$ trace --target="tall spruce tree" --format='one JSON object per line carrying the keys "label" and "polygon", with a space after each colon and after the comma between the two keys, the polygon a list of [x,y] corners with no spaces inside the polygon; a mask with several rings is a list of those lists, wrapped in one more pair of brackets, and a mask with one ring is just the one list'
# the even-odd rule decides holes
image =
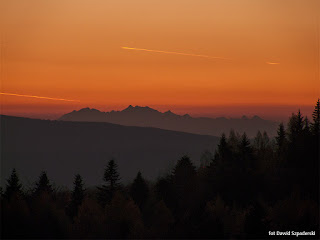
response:
{"label": "tall spruce tree", "polygon": [[10,175],[9,179],[7,179],[6,189],[4,194],[6,198],[11,199],[13,196],[22,194],[22,184],[21,184],[15,168],[12,171],[11,175]]}
{"label": "tall spruce tree", "polygon": [[186,209],[191,207],[196,201],[196,197],[197,183],[196,172],[195,167],[188,156],[183,156],[177,163],[173,171],[172,177],[172,181],[174,192],[174,204],[176,212],[173,214],[182,214]]}
{"label": "tall spruce tree", "polygon": [[233,151],[237,151],[238,149],[238,145],[240,140],[240,136],[238,132],[236,132],[232,129],[231,129],[229,134],[228,141],[229,146],[231,147]]}
{"label": "tall spruce tree", "polygon": [[302,135],[304,124],[304,119],[299,109],[297,114],[292,114],[291,118],[289,119],[288,128],[288,134],[290,142],[294,145],[296,144],[296,143]]}
{"label": "tall spruce tree", "polygon": [[287,154],[288,146],[288,141],[286,135],[286,131],[283,123],[280,123],[277,132],[277,136],[275,137],[276,141],[276,152],[278,156],[279,162],[279,163],[283,164],[285,162]]}
{"label": "tall spruce tree", "polygon": [[210,165],[210,166],[209,170],[212,171],[212,170],[214,171],[217,166],[220,166],[230,164],[232,161],[232,153],[231,148],[228,141],[227,143],[227,140],[225,135],[224,132],[221,136],[220,141],[215,152],[214,158]]}
{"label": "tall spruce tree", "polygon": [[287,139],[286,138],[286,134],[285,130],[284,125],[283,123],[280,123],[277,131],[276,142],[276,146],[277,144],[278,151],[281,150],[286,143]]}
{"label": "tall spruce tree", "polygon": [[67,211],[68,215],[72,218],[76,217],[78,213],[78,209],[81,204],[82,204],[85,194],[84,184],[82,178],[80,174],[76,174],[78,175],[75,175],[74,184],[74,186],[71,197],[71,201],[67,209]]}
{"label": "tall spruce tree", "polygon": [[120,186],[120,176],[118,172],[118,167],[113,158],[108,163],[108,164],[105,170],[103,179],[105,183],[100,187],[98,187],[99,191],[99,193],[98,197],[102,205],[104,205],[109,201],[112,199],[113,195],[115,192]]}
{"label": "tall spruce tree", "polygon": [[174,181],[183,183],[184,182],[185,182],[191,177],[195,176],[196,172],[195,167],[188,156],[183,156],[177,163],[173,171],[173,177]]}
{"label": "tall spruce tree", "polygon": [[241,140],[239,144],[239,155],[241,163],[240,164],[246,169],[251,169],[253,166],[253,151],[251,145],[250,147],[250,142],[246,134],[247,133],[243,133]]}
{"label": "tall spruce tree", "polygon": [[307,116],[306,116],[304,120],[304,124],[303,133],[305,141],[307,141],[309,145],[309,142],[308,141],[309,141],[312,134],[310,127],[310,122]]}
{"label": "tall spruce tree", "polygon": [[289,149],[288,150],[288,162],[291,167],[298,168],[304,166],[305,166],[303,159],[305,158],[305,147],[304,126],[304,118],[299,110],[297,114],[292,114],[291,118],[289,119],[288,128]]}
{"label": "tall spruce tree", "polygon": [[313,134],[317,136],[318,137],[320,133],[320,101],[318,98],[318,100],[315,107],[313,112],[312,115],[313,123],[311,124],[312,126],[312,130]]}
{"label": "tall spruce tree", "polygon": [[149,193],[149,189],[147,184],[145,180],[142,176],[141,172],[139,171],[132,185],[131,184],[130,192],[133,199],[140,209],[142,209],[148,197]]}

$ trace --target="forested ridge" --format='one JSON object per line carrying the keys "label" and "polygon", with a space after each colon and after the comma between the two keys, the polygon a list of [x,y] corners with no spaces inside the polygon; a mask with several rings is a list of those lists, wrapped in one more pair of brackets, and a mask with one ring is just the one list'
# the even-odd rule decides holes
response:
{"label": "forested ridge", "polygon": [[19,179],[19,174],[14,168],[5,188],[1,190],[1,210],[2,238],[220,238],[273,238],[268,235],[268,231],[316,231],[316,236],[308,236],[308,238],[319,238],[319,166],[320,104],[318,99],[311,121],[299,111],[291,116],[286,126],[280,123],[276,138],[269,138],[266,132],[258,132],[255,138],[250,140],[245,133],[241,135],[232,130],[228,135],[222,134],[218,147],[214,153],[207,152],[202,156],[200,168],[196,168],[189,156],[181,156],[172,171],[152,182],[145,180],[142,172],[138,172],[136,177],[132,183],[124,185],[119,174],[116,159],[107,161],[103,177],[104,184],[93,188],[86,188],[85,181],[78,173],[74,178],[74,187],[70,190],[56,189],[45,171],[41,173],[37,182],[32,189],[24,188]]}

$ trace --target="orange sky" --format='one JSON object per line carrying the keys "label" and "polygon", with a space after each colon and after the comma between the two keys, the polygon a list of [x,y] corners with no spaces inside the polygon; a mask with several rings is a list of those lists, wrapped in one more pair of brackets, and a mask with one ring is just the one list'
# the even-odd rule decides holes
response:
{"label": "orange sky", "polygon": [[[131,105],[147,105],[163,111],[170,109],[178,113],[188,113],[196,116],[225,116],[258,115],[268,118],[283,118],[300,107],[308,115],[320,94],[319,73],[319,1],[315,0],[219,0],[163,0],[159,1],[141,0],[75,0],[71,1],[47,0],[0,0],[1,60],[1,92],[41,96],[53,98],[78,100],[81,102],[70,102],[0,95],[1,105],[1,113],[5,114],[54,118],[60,114],[87,106],[97,108],[104,111],[114,109],[119,110]],[[227,60],[182,55],[130,50],[120,47],[130,47],[226,58]],[[266,62],[275,62],[281,64],[271,65]]]}

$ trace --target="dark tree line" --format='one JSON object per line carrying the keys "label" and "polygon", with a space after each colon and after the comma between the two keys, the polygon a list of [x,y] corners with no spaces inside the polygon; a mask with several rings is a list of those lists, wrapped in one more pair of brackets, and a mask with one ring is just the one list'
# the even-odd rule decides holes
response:
{"label": "dark tree line", "polygon": [[241,135],[233,131],[227,136],[223,133],[214,155],[206,151],[201,159],[201,166],[197,169],[187,155],[178,160],[172,172],[165,176],[160,177],[154,182],[145,181],[142,172],[138,173],[132,184],[122,185],[115,160],[109,160],[103,175],[104,184],[96,188],[86,190],[82,176],[76,174],[72,191],[55,190],[46,173],[42,172],[34,188],[27,192],[21,184],[17,173],[14,168],[3,193],[1,188],[1,202],[2,238],[9,238],[255,238],[270,238],[267,231],[317,231],[319,227],[319,162],[320,112],[318,99],[311,121],[299,111],[291,116],[287,125],[280,123],[276,138],[270,139],[266,132],[258,132],[254,139],[248,139],[245,133]]}

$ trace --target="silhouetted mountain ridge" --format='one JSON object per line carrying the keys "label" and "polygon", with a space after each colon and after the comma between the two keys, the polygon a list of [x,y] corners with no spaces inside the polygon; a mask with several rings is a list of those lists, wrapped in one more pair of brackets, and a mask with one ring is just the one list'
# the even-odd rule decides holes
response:
{"label": "silhouetted mountain ridge", "polygon": [[228,133],[232,129],[241,133],[246,132],[249,137],[255,136],[258,130],[263,131],[267,131],[271,136],[275,135],[278,124],[275,122],[263,119],[256,115],[250,118],[244,115],[240,118],[230,118],[220,117],[216,118],[202,117],[191,117],[189,114],[181,115],[176,114],[169,110],[165,112],[161,112],[147,106],[144,107],[140,106],[134,106],[130,105],[122,111],[117,111],[103,112],[96,109],[84,108],[77,111],[73,111],[62,116],[57,120],[68,121],[102,122],[106,122],[130,126],[153,127],[170,130],[187,132],[197,134],[201,134],[219,136],[223,133]]}

